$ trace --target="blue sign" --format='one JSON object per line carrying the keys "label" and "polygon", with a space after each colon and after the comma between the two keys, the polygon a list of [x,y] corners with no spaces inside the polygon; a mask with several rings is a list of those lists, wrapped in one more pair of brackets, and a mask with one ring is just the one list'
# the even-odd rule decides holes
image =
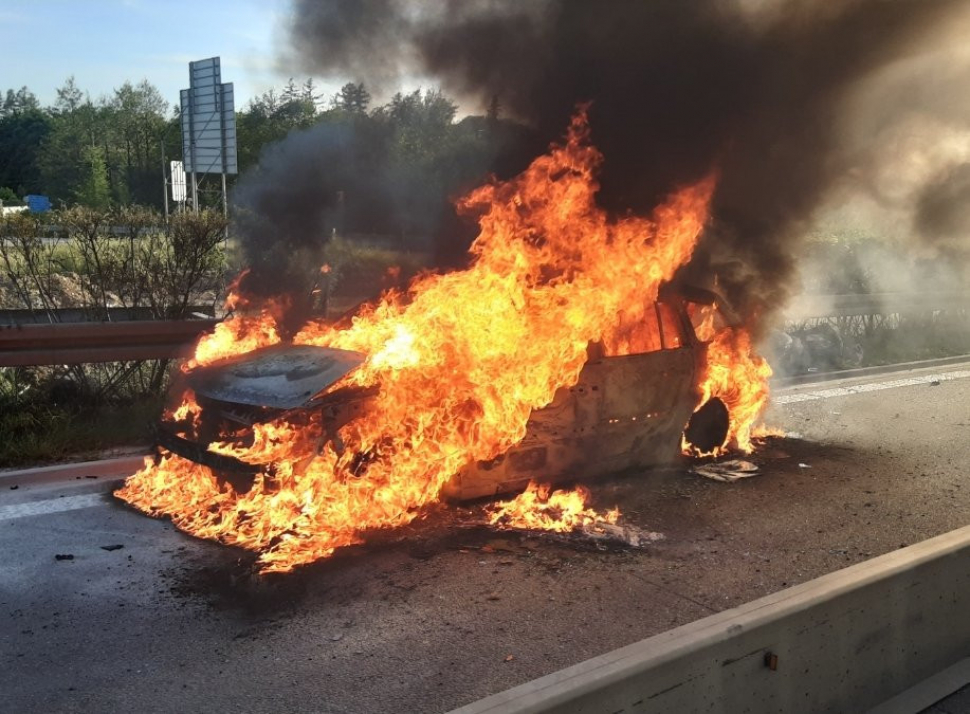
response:
{"label": "blue sign", "polygon": [[49,197],[42,195],[27,195],[25,198],[29,211],[35,213],[47,212],[51,210],[51,203]]}

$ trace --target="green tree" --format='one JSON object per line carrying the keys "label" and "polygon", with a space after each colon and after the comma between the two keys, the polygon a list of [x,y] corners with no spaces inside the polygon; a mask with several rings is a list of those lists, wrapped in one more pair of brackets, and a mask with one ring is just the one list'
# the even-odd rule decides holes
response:
{"label": "green tree", "polygon": [[301,98],[301,93],[293,78],[291,76],[288,80],[282,92],[282,102],[284,104],[297,101]]}
{"label": "green tree", "polygon": [[398,207],[399,235],[419,243],[429,241],[447,206],[448,196],[460,186],[469,170],[478,175],[484,174],[480,161],[471,161],[465,170],[457,162],[458,132],[454,122],[458,106],[438,90],[416,90],[407,94],[397,93],[388,104],[375,111],[375,118],[388,126],[390,134],[387,159],[387,173],[394,187]]}
{"label": "green tree", "polygon": [[85,148],[83,154],[85,166],[85,172],[75,194],[76,201],[83,206],[98,210],[106,210],[111,204],[111,194],[105,161],[101,150],[97,147],[92,145]]}
{"label": "green tree", "polygon": [[[173,122],[165,117],[169,107],[155,86],[146,81],[135,84],[124,82],[110,97],[94,102],[80,90],[72,76],[57,91],[57,99],[47,113],[49,126],[41,142],[36,162],[37,170],[45,190],[55,201],[70,202],[81,196],[100,201],[100,168],[93,169],[89,147],[98,147],[111,202],[121,205],[133,202],[160,207],[162,200],[158,175],[163,141],[169,140]],[[92,169],[99,175],[92,184]]]}
{"label": "green tree", "polygon": [[0,204],[7,206],[16,206],[23,205],[23,202],[16,192],[6,186],[0,186]]}
{"label": "green tree", "polygon": [[363,83],[354,83],[350,82],[342,86],[337,95],[333,98],[332,103],[334,109],[341,110],[348,113],[358,115],[366,114],[371,100],[370,94]]}
{"label": "green tree", "polygon": [[39,156],[42,145],[50,131],[51,125],[49,116],[42,111],[36,98],[25,86],[16,92],[8,90],[0,108],[0,186],[7,186],[20,195],[44,192],[39,166]]}
{"label": "green tree", "polygon": [[38,158],[39,169],[46,193],[55,201],[70,202],[74,200],[79,187],[89,173],[84,153],[86,148],[94,145],[105,146],[101,136],[105,133],[103,112],[99,114],[98,108],[76,85],[73,77],[69,77],[63,86],[57,89],[57,100],[50,110],[51,124],[50,129],[41,146]]}
{"label": "green tree", "polygon": [[493,128],[497,126],[499,122],[501,113],[501,105],[497,94],[493,94],[489,102],[486,117],[489,127]]}
{"label": "green tree", "polygon": [[301,94],[301,100],[313,106],[315,111],[319,109],[319,105],[324,95],[317,93],[315,85],[312,78],[308,78],[303,84]]}
{"label": "green tree", "polygon": [[161,144],[167,128],[165,116],[169,107],[156,87],[144,80],[136,85],[126,82],[116,90],[109,104],[105,109],[105,124],[115,134],[109,138],[114,151],[109,151],[109,141],[105,141],[105,156],[113,156],[120,180],[111,181],[114,197],[121,203],[134,202],[147,205],[159,203],[158,170],[160,159]]}
{"label": "green tree", "polygon": [[0,105],[0,117],[40,110],[40,104],[36,97],[26,86],[22,86],[19,90],[15,91],[11,89],[7,90],[3,101]]}
{"label": "green tree", "polygon": [[57,95],[53,111],[58,114],[73,113],[85,102],[85,94],[77,87],[75,79],[72,74],[65,81],[63,86],[55,90]]}
{"label": "green tree", "polygon": [[271,89],[250,101],[245,109],[237,113],[237,145],[240,170],[244,171],[256,165],[263,147],[271,143],[279,141],[292,131],[310,127],[318,120],[317,105],[319,98],[310,79],[300,89],[291,78],[281,94]]}

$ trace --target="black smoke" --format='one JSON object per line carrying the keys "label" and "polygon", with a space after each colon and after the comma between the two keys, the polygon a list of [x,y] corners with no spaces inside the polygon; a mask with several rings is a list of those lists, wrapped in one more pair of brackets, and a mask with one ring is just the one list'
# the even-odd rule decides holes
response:
{"label": "black smoke", "polygon": [[914,223],[917,234],[925,245],[933,249],[934,254],[952,264],[966,264],[970,256],[970,241],[966,240],[970,232],[970,163],[962,163],[945,169],[925,185],[917,196]]}
{"label": "black smoke", "polygon": [[393,180],[373,148],[379,141],[368,135],[368,125],[342,124],[318,124],[306,130],[292,132],[285,140],[265,147],[256,168],[242,176],[233,195],[236,232],[240,238],[250,272],[244,277],[242,288],[250,295],[268,297],[287,293],[294,297],[312,287],[314,271],[303,268],[321,264],[320,252],[330,236],[350,222],[363,232],[381,233],[389,228],[372,207],[389,203]]}
{"label": "black smoke", "polygon": [[[239,283],[241,293],[258,304],[269,298],[283,298],[290,329],[298,327],[310,305],[309,297],[320,277],[326,243],[334,236],[400,250],[437,253],[437,263],[443,267],[460,263],[474,235],[474,221],[459,219],[454,210],[454,200],[482,182],[490,169],[500,167],[510,152],[505,147],[521,147],[519,126],[472,116],[451,126],[452,103],[438,94],[425,94],[423,99],[410,95],[396,107],[393,103],[370,114],[324,116],[316,126],[291,132],[284,140],[264,146],[257,167],[241,176],[233,195],[234,231],[240,242],[248,270]],[[367,295],[375,285],[349,286],[346,274],[339,276],[341,288]],[[414,104],[430,99],[431,106]],[[414,112],[409,116],[403,115],[408,107]]]}
{"label": "black smoke", "polygon": [[589,101],[593,141],[606,154],[600,201],[614,211],[648,212],[664,195],[717,169],[721,175],[713,204],[713,222],[688,270],[702,280],[716,276],[738,309],[751,318],[779,306],[792,286],[793,258],[805,223],[830,187],[851,168],[852,155],[841,139],[840,118],[858,86],[869,74],[905,56],[968,4],[961,0],[792,0],[785,2],[710,0],[467,0],[429,4],[405,0],[294,0],[291,30],[293,50],[307,70],[326,75],[349,76],[377,87],[394,85],[409,75],[429,75],[459,97],[498,98],[510,114],[528,123],[545,142],[561,135],[577,103]]}

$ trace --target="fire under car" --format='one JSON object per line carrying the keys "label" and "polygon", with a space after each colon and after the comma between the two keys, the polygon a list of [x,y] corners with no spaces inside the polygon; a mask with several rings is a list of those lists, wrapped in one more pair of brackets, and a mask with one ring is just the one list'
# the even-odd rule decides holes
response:
{"label": "fire under car", "polygon": [[[475,462],[458,471],[445,488],[442,496],[458,501],[522,490],[532,480],[550,482],[592,478],[633,469],[670,464],[680,457],[683,437],[700,451],[709,451],[726,441],[730,422],[727,407],[715,397],[695,411],[699,398],[698,381],[706,363],[707,344],[694,331],[700,317],[715,312],[724,325],[734,322],[721,296],[707,289],[667,284],[645,319],[652,323],[644,333],[657,336],[638,353],[611,356],[598,343],[590,344],[586,363],[575,386],[559,389],[550,405],[532,412],[523,441],[492,460]],[[253,425],[283,419],[293,422],[315,421],[322,426],[320,447],[329,442],[340,452],[340,428],[362,414],[375,391],[345,384],[343,379],[364,362],[367,356],[357,352],[309,345],[277,344],[191,370],[185,377],[201,408],[201,418],[187,437],[185,425],[164,419],[156,433],[159,447],[212,469],[218,478],[242,492],[249,490],[257,473],[273,473],[270,465],[246,463],[223,451],[217,453],[207,448],[215,441],[251,442]]]}

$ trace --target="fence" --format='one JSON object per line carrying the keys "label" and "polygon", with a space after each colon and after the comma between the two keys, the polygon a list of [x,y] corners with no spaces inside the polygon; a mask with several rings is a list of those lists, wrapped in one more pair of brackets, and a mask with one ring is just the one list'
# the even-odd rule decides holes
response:
{"label": "fence", "polygon": [[970,314],[970,292],[928,292],[924,293],[888,293],[796,296],[784,312],[786,330],[828,322],[837,325],[843,334],[857,336],[868,334],[879,328],[893,329],[899,326],[900,320],[909,317],[927,317],[931,319],[953,319],[966,321]]}

